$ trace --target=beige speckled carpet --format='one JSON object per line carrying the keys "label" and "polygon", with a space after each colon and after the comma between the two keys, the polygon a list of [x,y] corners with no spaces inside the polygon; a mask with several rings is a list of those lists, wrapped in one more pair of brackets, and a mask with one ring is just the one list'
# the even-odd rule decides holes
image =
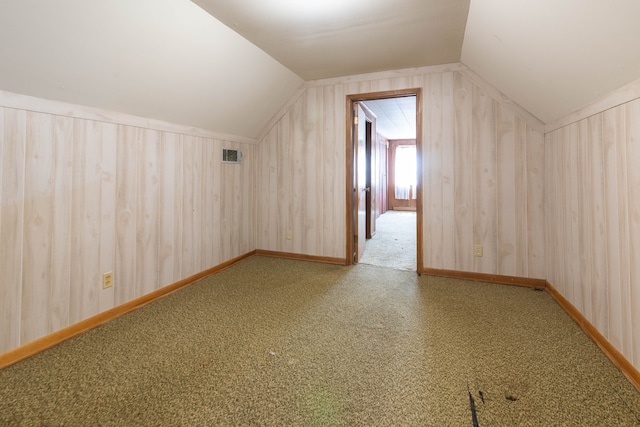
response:
{"label": "beige speckled carpet", "polygon": [[0,371],[0,425],[5,426],[223,426],[228,425],[303,426],[472,426],[469,391],[475,400],[479,426],[640,426],[640,394],[546,293],[524,288],[418,276],[413,272],[363,265],[348,267],[254,256],[220,273],[17,364]]}
{"label": "beige speckled carpet", "polygon": [[390,210],[379,216],[376,221],[376,232],[372,238],[367,240],[364,253],[360,259],[360,263],[386,267],[417,271],[416,228],[416,211],[396,211]]}

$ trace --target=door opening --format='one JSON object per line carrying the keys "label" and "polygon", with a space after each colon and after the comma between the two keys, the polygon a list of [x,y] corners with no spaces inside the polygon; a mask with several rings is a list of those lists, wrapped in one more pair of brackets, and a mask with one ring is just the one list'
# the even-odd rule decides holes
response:
{"label": "door opening", "polygon": [[[410,250],[414,260],[411,269],[420,273],[423,267],[422,256],[422,215],[421,174],[422,154],[421,88],[404,90],[353,95],[347,95],[347,224],[346,224],[348,264],[363,262],[370,263],[366,253],[373,244],[382,240],[387,228],[395,222],[390,219],[402,219],[402,231],[409,232],[406,239],[402,236],[403,248],[414,241]],[[402,206],[389,210],[389,200],[396,196],[395,183],[393,195],[389,188],[389,162],[391,156],[388,146],[401,140],[411,140],[415,151],[415,179],[410,179],[412,167],[402,168],[410,178],[404,177],[398,188],[397,195],[409,204],[414,203],[413,212],[399,212],[407,215],[404,219],[395,214]],[[399,109],[405,112],[405,121],[413,122],[414,128],[413,139],[404,135],[400,137],[387,129],[388,124],[401,119],[393,119],[391,112]],[[384,256],[392,262],[398,251],[387,243],[387,247],[383,248]],[[377,132],[376,121],[385,128]],[[413,102],[413,110],[408,109],[405,104]],[[401,237],[396,231],[394,241]],[[382,134],[392,134],[391,140]],[[405,263],[400,268],[408,268]],[[403,146],[412,145],[405,142]],[[384,216],[388,210],[389,215]]]}

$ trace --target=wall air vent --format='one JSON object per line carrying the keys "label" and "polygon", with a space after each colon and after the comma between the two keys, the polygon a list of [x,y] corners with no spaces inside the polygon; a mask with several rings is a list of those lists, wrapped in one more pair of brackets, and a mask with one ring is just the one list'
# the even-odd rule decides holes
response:
{"label": "wall air vent", "polygon": [[242,159],[242,152],[238,150],[232,149],[223,149],[222,154],[222,162],[225,163],[231,163],[240,164]]}

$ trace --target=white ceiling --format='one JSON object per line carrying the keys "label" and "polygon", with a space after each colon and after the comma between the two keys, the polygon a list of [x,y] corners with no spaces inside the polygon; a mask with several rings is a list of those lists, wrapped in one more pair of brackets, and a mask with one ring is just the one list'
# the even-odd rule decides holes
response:
{"label": "white ceiling", "polygon": [[304,82],[301,78],[188,0],[0,0],[0,90],[132,114],[244,137],[256,137],[279,109]]}
{"label": "white ceiling", "polygon": [[472,0],[463,45],[461,61],[521,106],[544,122],[549,123],[598,98],[640,78],[640,0],[536,0],[532,1]]}
{"label": "white ceiling", "polygon": [[390,140],[409,139],[416,139],[416,96],[404,96],[406,97],[391,98],[365,101],[364,104],[373,112],[376,117],[376,132]]}
{"label": "white ceiling", "polygon": [[305,80],[460,61],[541,120],[548,123],[601,96],[640,78],[640,0],[302,0],[193,0],[203,8],[188,0],[0,0],[0,90],[128,113],[254,139]]}
{"label": "white ceiling", "polygon": [[448,63],[459,61],[470,0],[232,0],[192,0],[197,4],[306,80],[350,75],[370,72]]}

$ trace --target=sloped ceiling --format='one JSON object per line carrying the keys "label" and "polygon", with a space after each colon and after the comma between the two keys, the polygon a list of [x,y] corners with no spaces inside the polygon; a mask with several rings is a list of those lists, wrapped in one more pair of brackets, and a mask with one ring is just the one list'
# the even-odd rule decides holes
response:
{"label": "sloped ceiling", "polygon": [[546,123],[559,119],[578,108],[640,78],[640,0],[538,0],[532,1],[472,0],[462,50],[461,61],[521,106]]}
{"label": "sloped ceiling", "polygon": [[188,0],[54,0],[0,0],[0,90],[132,114],[249,138],[255,138],[276,112],[304,82],[301,78]]}
{"label": "sloped ceiling", "polygon": [[193,0],[55,0],[0,0],[0,90],[123,112],[254,139],[274,115],[306,80],[461,61],[546,124],[601,96],[640,78],[640,1],[636,0],[396,0]]}
{"label": "sloped ceiling", "polygon": [[380,71],[448,63],[459,61],[470,0],[232,0],[192,0],[221,21],[242,35],[306,80],[311,80]]}

